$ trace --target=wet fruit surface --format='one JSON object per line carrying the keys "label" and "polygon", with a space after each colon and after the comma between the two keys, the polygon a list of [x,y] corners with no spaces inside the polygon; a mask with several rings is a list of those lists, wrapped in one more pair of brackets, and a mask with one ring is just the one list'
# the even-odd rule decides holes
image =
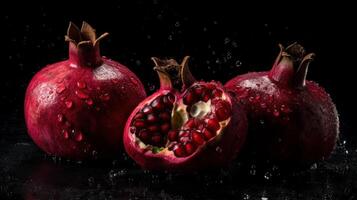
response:
{"label": "wet fruit surface", "polygon": [[[91,159],[93,151],[99,152],[100,156],[107,157],[117,155],[122,147],[122,132],[127,118],[132,110],[145,96],[144,88],[136,76],[126,67],[116,62],[106,58],[100,57],[99,50],[94,47],[88,48],[98,54],[93,58],[92,54],[86,54],[80,51],[85,47],[75,45],[77,41],[72,41],[76,29],[73,24],[70,24],[69,32],[66,40],[70,40],[69,55],[68,60],[50,65],[44,68],[34,76],[27,89],[25,104],[25,114],[26,122],[29,134],[37,145],[48,154],[53,155],[76,159]],[[82,29],[87,26],[88,32],[92,31],[88,24],[83,23]]]}
{"label": "wet fruit surface", "polygon": [[255,151],[260,159],[277,161],[284,165],[295,165],[311,163],[328,158],[335,146],[339,132],[339,121],[336,108],[329,95],[324,89],[314,82],[310,81],[306,81],[306,77],[308,66],[314,54],[306,54],[303,48],[298,44],[295,43],[285,49],[281,46],[281,51],[271,71],[269,72],[254,72],[238,76],[227,83],[225,87],[235,93],[240,102],[246,109],[250,123],[249,130],[248,142],[246,150],[247,154]]}

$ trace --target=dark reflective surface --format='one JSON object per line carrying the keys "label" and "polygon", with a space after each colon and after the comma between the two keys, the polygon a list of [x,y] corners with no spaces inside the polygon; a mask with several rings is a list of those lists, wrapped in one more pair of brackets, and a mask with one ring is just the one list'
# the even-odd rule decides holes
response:
{"label": "dark reflective surface", "polygon": [[[139,169],[131,160],[124,156],[117,160],[107,161],[97,161],[93,163],[77,162],[46,156],[26,137],[19,137],[16,141],[0,140],[0,196],[5,199],[133,199],[247,199],[357,199],[357,149],[355,145],[345,140],[341,141],[332,157],[327,161],[312,165],[310,169],[298,172],[284,171],[274,166],[263,170],[254,165],[245,166],[241,163],[235,163],[230,168],[209,172],[200,172],[195,174],[161,173],[144,171]],[[18,128],[14,128],[8,131],[20,132],[25,130]],[[15,117],[8,122],[18,123]]]}

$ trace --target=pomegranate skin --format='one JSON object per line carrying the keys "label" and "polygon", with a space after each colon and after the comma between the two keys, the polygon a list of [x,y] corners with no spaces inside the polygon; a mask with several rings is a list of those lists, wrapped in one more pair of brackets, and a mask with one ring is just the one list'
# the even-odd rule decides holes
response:
{"label": "pomegranate skin", "polygon": [[[339,131],[339,122],[337,110],[328,93],[316,83],[312,81],[305,81],[308,64],[311,60],[312,54],[305,56],[307,60],[301,61],[300,65],[302,72],[295,71],[297,62],[289,62],[292,57],[296,56],[296,49],[303,48],[297,44],[293,44],[284,51],[283,47],[271,72],[254,72],[238,76],[227,82],[225,87],[234,93],[244,107],[248,114],[249,128],[245,153],[252,152],[257,153],[258,159],[271,160],[284,165],[294,165],[299,164],[304,165],[328,158],[335,146]],[[289,56],[283,57],[288,52]]]}
{"label": "pomegranate skin", "polygon": [[[144,169],[153,170],[163,170],[170,171],[191,172],[201,170],[213,169],[226,166],[237,157],[244,144],[248,127],[246,115],[242,108],[236,100],[236,99],[229,96],[225,97],[231,102],[232,108],[229,124],[225,126],[223,132],[213,138],[200,146],[197,149],[193,154],[181,157],[177,156],[165,148],[165,149],[158,153],[154,153],[146,148],[142,148],[139,144],[138,139],[131,131],[132,125],[137,115],[143,107],[158,97],[170,93],[177,97],[176,98],[175,107],[179,105],[180,100],[184,99],[185,93],[193,85],[204,85],[213,84],[223,89],[223,86],[217,82],[205,82],[193,80],[194,79],[186,66],[188,57],[186,57],[180,66],[181,73],[183,85],[183,89],[180,91],[176,90],[171,84],[171,80],[168,76],[164,76],[158,71],[161,86],[159,90],[141,102],[134,110],[128,119],[124,131],[124,146],[126,151],[131,158]],[[168,66],[177,66],[176,61],[168,60],[161,63],[169,62]]]}
{"label": "pomegranate skin", "polygon": [[144,88],[139,79],[126,67],[112,60],[107,59],[99,55],[99,47],[78,47],[74,42],[70,42],[69,49],[70,56],[68,60],[48,65],[36,74],[31,81],[26,91],[24,107],[25,117],[28,133],[35,143],[40,148],[48,154],[73,159],[83,159],[111,157],[120,152],[122,148],[122,132],[127,118],[138,103],[146,96]]}

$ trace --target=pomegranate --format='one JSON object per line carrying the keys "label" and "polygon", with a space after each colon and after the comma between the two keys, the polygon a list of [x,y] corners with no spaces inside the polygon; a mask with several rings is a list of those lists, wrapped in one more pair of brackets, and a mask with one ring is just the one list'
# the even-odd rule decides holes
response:
{"label": "pomegranate", "polygon": [[[227,165],[237,154],[241,148],[245,138],[247,127],[246,117],[233,98],[231,98],[220,83],[213,81],[209,82],[195,81],[187,66],[188,58],[186,56],[180,65],[174,59],[166,60],[161,60],[156,58],[152,58],[156,65],[154,69],[156,70],[160,79],[160,89],[140,103],[134,110],[127,121],[124,132],[124,145],[127,152],[142,168],[154,170],[160,169],[186,171],[211,168]],[[180,83],[183,85],[182,90],[175,89],[181,87]]]}
{"label": "pomegranate", "polygon": [[144,99],[146,95],[143,86],[134,73],[124,66],[112,60],[100,56],[99,49],[99,42],[109,34],[107,32],[96,39],[95,30],[84,21],[80,30],[74,23],[70,23],[65,40],[69,42],[69,59],[64,61],[48,65],[36,74],[31,81],[27,89],[24,106],[25,119],[29,135],[38,146],[48,154],[74,159],[83,159],[90,158],[93,153],[97,157],[110,157],[122,149],[122,133],[127,118],[138,103]]}
{"label": "pomegranate", "polygon": [[227,82],[225,86],[228,91],[233,91],[244,106],[248,114],[249,127],[246,152],[254,151],[257,153],[259,160],[271,160],[277,163],[294,164],[301,164],[303,165],[327,158],[333,150],[339,133],[339,121],[337,111],[328,93],[316,83],[312,81],[306,81],[308,67],[314,56],[314,53],[307,54],[301,45],[295,43],[285,48],[280,45],[280,52],[272,68],[269,72],[254,72],[238,76]]}

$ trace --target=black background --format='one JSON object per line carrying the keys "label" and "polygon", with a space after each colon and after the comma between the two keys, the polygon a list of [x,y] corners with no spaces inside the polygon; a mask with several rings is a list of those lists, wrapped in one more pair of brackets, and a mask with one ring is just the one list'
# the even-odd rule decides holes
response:
{"label": "black background", "polygon": [[[67,58],[67,44],[63,41],[69,21],[79,24],[84,20],[91,24],[99,33],[110,32],[110,37],[101,44],[101,51],[103,55],[118,61],[127,66],[138,75],[147,89],[148,95],[158,87],[158,81],[152,69],[151,56],[175,58],[181,60],[186,54],[191,56],[190,67],[197,78],[207,80],[219,80],[224,83],[235,76],[250,71],[260,71],[269,69],[278,52],[278,42],[287,45],[295,41],[299,42],[310,52],[314,52],[318,55],[309,70],[308,79],[316,81],[330,93],[338,109],[340,116],[342,138],[347,140],[347,144],[354,145],[355,141],[354,113],[356,109],[354,94],[355,86],[356,27],[352,7],[341,2],[315,4],[299,2],[287,4],[287,2],[272,5],[266,4],[245,5],[231,2],[196,3],[181,1],[174,2],[155,0],[151,1],[88,2],[74,5],[74,2],[63,2],[50,5],[25,4],[20,2],[1,6],[1,30],[2,38],[1,47],[4,58],[1,59],[0,106],[1,111],[0,128],[1,151],[8,152],[6,148],[17,142],[27,142],[33,146],[26,132],[23,116],[23,103],[26,86],[37,71],[47,65]],[[32,149],[37,155],[42,153]]]}

